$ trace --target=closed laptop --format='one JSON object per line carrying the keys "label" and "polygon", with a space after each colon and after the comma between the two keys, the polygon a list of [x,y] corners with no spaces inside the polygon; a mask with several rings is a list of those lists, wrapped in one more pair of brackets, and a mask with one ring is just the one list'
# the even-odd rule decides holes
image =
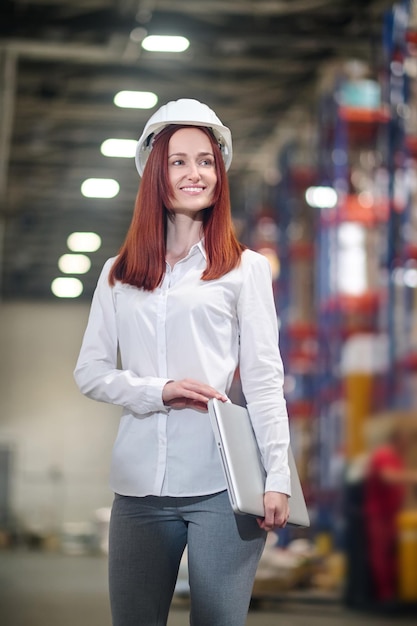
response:
{"label": "closed laptop", "polygon": [[[221,459],[227,483],[230,502],[235,513],[254,515],[258,517],[264,517],[264,509],[263,500],[265,484],[265,473],[256,439],[248,412],[246,408],[229,402],[224,403],[215,399],[211,399],[208,404],[209,414],[214,435]],[[290,514],[288,524],[307,527],[311,524],[293,455],[290,447],[288,451],[288,458],[291,482],[291,497],[289,501]]]}

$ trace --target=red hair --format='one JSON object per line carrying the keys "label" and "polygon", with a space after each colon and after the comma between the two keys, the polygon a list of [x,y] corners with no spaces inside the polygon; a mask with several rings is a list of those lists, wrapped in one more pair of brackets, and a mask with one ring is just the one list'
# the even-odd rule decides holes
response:
{"label": "red hair", "polygon": [[[165,273],[166,241],[166,225],[171,213],[169,209],[171,188],[168,172],[168,147],[170,139],[175,132],[186,125],[168,125],[157,135],[144,170],[142,179],[136,199],[132,220],[124,242],[110,272],[109,283],[114,286],[116,280],[150,291],[159,286]],[[219,278],[237,266],[245,246],[237,240],[232,223],[228,180],[221,152],[213,133],[207,127],[197,127],[208,136],[213,149],[217,179],[212,206],[203,211],[203,227],[204,241],[207,258],[207,266],[201,276],[202,280],[211,280]]]}

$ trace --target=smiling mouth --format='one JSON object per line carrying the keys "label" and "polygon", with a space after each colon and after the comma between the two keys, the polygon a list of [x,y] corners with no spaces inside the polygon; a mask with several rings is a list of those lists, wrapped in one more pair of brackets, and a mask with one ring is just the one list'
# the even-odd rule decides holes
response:
{"label": "smiling mouth", "polygon": [[199,193],[204,191],[205,189],[205,187],[193,187],[189,186],[191,187],[182,187],[181,190],[186,192],[195,193]]}

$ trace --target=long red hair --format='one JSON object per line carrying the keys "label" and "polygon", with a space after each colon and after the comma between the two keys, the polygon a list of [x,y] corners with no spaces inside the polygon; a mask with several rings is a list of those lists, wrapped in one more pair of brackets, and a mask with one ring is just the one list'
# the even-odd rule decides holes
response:
{"label": "long red hair", "polygon": [[[168,125],[157,135],[144,170],[142,179],[136,199],[132,220],[124,242],[110,272],[109,283],[114,286],[116,280],[150,291],[159,286],[165,273],[166,239],[167,219],[170,219],[170,201],[171,187],[168,174],[168,148],[170,139],[175,132],[186,125]],[[212,132],[207,127],[197,127],[208,136],[213,149],[217,179],[212,206],[203,211],[203,227],[204,241],[207,258],[207,266],[201,276],[202,280],[210,280],[218,278],[235,268],[239,264],[242,251],[246,248],[236,238],[231,216],[230,196],[227,175],[219,146]]]}

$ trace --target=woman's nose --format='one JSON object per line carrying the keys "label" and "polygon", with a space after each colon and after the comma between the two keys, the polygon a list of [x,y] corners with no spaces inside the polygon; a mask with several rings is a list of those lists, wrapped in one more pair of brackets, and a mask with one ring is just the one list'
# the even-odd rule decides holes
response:
{"label": "woman's nose", "polygon": [[193,181],[199,180],[200,178],[200,173],[197,164],[193,163],[189,165],[188,178]]}

